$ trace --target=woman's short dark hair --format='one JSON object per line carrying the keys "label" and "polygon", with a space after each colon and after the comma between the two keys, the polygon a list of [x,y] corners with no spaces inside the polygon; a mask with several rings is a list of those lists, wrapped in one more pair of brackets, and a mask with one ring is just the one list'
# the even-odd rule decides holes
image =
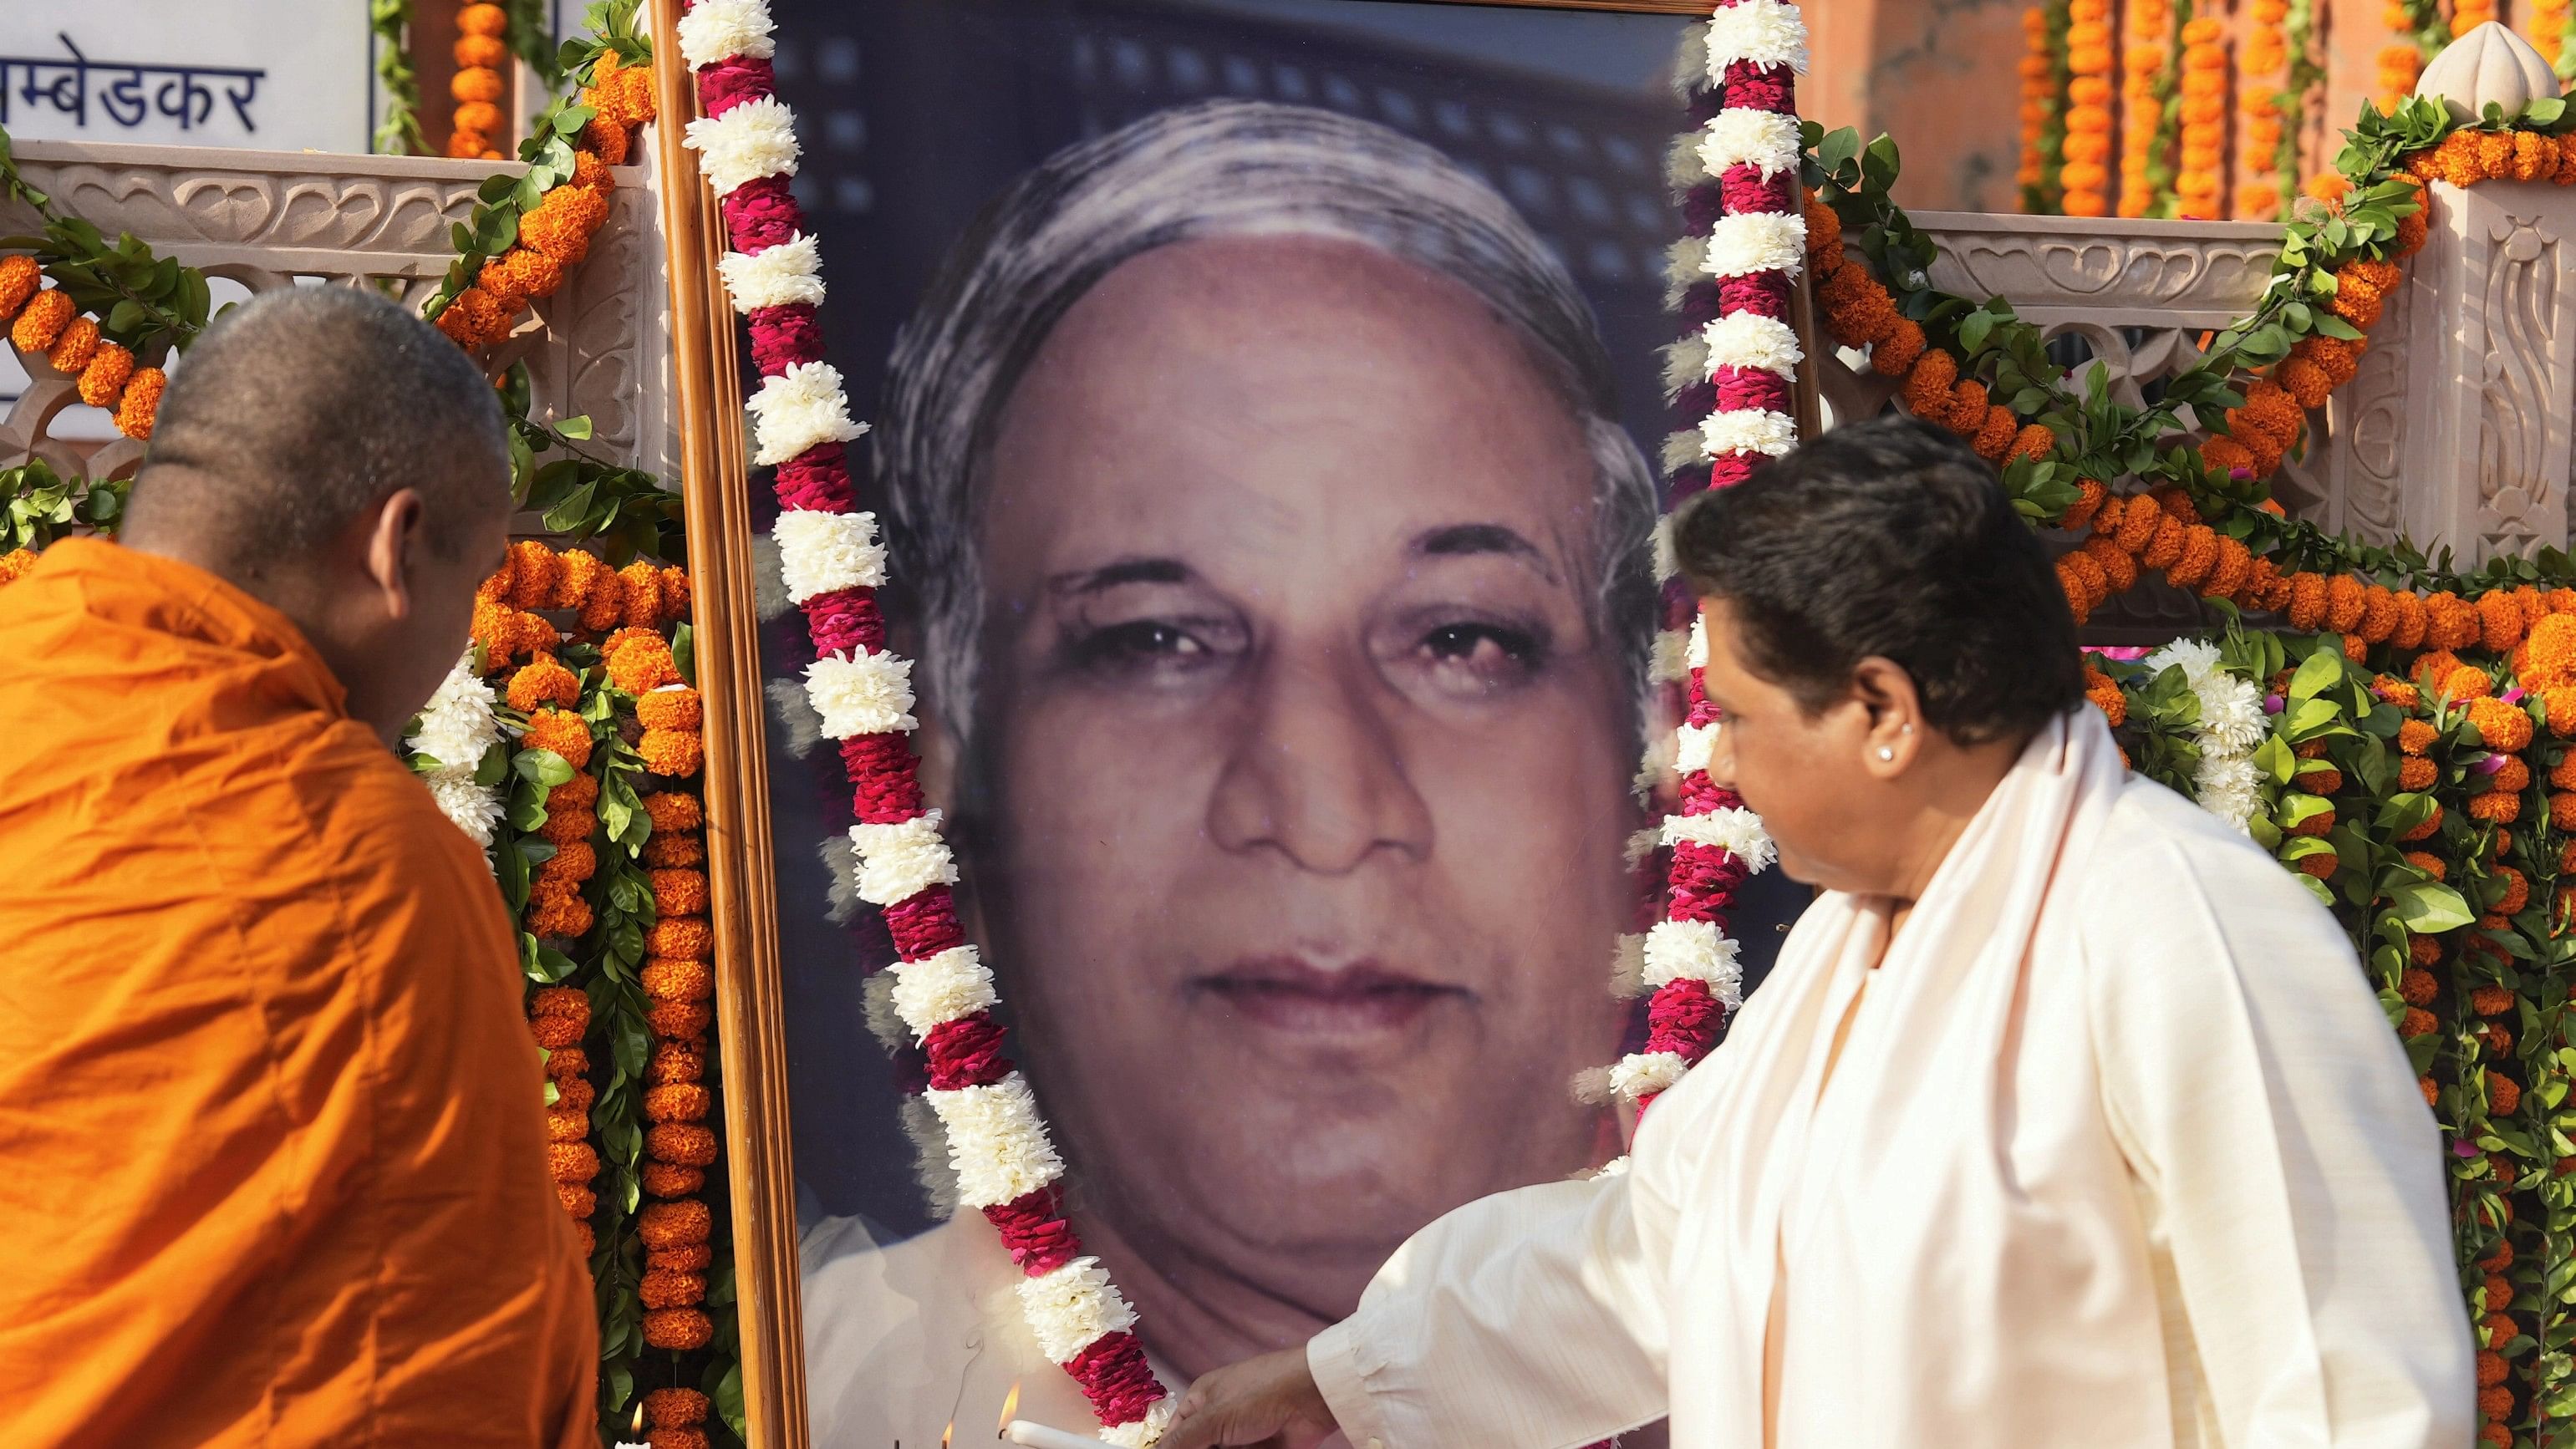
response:
{"label": "woman's short dark hair", "polygon": [[2082,700],[2084,687],[2073,620],[2044,545],[2016,513],[1995,471],[1953,434],[1911,419],[1887,418],[1841,427],[1759,468],[1743,483],[1693,497],[1673,519],[1674,548],[1683,576],[1698,593],[1728,602],[1750,666],[1813,709],[1833,699],[1865,657],[1887,657],[1911,675],[1929,723],[1961,743],[2024,737]]}

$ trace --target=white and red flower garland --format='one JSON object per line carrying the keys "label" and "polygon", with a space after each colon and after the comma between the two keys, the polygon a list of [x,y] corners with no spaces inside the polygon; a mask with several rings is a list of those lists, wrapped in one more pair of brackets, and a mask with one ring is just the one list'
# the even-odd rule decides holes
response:
{"label": "white and red flower garland", "polygon": [[[1791,295],[1805,256],[1806,235],[1799,185],[1800,140],[1794,81],[1807,62],[1808,34],[1793,0],[1721,0],[1705,32],[1707,86],[1692,86],[1693,113],[1702,123],[1683,209],[1693,238],[1676,250],[1674,285],[1682,314],[1698,335],[1676,351],[1681,380],[1672,405],[1687,431],[1673,439],[1669,504],[1701,488],[1732,486],[1797,443],[1792,387],[1803,353],[1789,319]],[[1642,985],[1650,991],[1647,1042],[1612,1068],[1611,1087],[1644,1106],[1709,1052],[1742,999],[1739,945],[1726,931],[1727,913],[1744,878],[1770,865],[1774,850],[1757,817],[1706,773],[1718,715],[1704,693],[1705,642],[1690,594],[1671,579],[1669,550],[1663,556],[1665,631],[1657,650],[1663,673],[1687,686],[1687,714],[1674,753],[1682,809],[1663,820],[1658,842],[1670,851],[1663,916],[1642,942]]]}
{"label": "white and red flower garland", "polygon": [[891,1001],[928,1060],[927,1098],[945,1130],[961,1204],[982,1211],[1026,1276],[1017,1291],[1040,1347],[1081,1385],[1111,1443],[1142,1448],[1158,1439],[1174,1408],[1149,1366],[1129,1307],[1066,1220],[1060,1185],[1064,1170],[1027,1081],[1007,1057],[992,976],[962,933],[950,893],[957,874],[936,810],[927,808],[906,734],[915,727],[909,662],[887,651],[874,592],[886,575],[872,515],[856,510],[843,446],[866,430],[852,419],[839,373],[825,361],[817,309],[824,296],[815,242],[787,185],[800,156],[792,112],[774,94],[772,23],[765,0],[695,0],[677,23],[681,49],[696,78],[702,118],[688,123],[686,141],[720,202],[730,248],[719,266],[734,307],[744,314],[761,385],[750,401],[757,465],[771,467],[782,512],[773,533],[791,601],[804,610],[817,659],[806,671],[806,698],[841,751],[855,796],[856,893],[882,911],[897,951]]}

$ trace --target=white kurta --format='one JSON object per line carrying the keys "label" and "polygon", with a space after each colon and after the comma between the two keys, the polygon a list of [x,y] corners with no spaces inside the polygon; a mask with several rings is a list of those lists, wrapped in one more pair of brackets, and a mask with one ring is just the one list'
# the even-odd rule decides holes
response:
{"label": "white kurta", "polygon": [[[2450,1247],[2439,1138],[2404,1055],[2336,922],[2261,849],[2175,794],[2124,772],[2106,728],[2089,708],[2042,732],[1958,841],[1880,965],[1885,904],[1828,894],[1804,916],[1724,1045],[1647,1113],[1625,1174],[1504,1194],[1459,1209],[1410,1240],[1380,1273],[1353,1318],[1315,1338],[1308,1357],[1351,1442],[1363,1449],[1539,1449],[1582,1444],[1669,1413],[1675,1449],[1762,1449],[1763,1360],[1778,1263],[1784,1263],[1778,1449],[2167,1449],[2172,1446],[2458,1449],[2474,1429],[2471,1338]],[[1819,1094],[1831,1034],[1865,981],[1843,1054]]]}

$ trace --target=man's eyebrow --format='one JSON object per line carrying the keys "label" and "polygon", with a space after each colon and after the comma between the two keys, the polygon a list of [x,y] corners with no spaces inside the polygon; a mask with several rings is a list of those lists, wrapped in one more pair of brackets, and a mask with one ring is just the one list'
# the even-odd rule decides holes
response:
{"label": "man's eyebrow", "polygon": [[1061,595],[1089,595],[1127,584],[1181,584],[1189,581],[1191,572],[1187,565],[1176,559],[1165,557],[1147,557],[1120,560],[1094,569],[1072,571],[1054,576],[1048,580],[1049,592]]}
{"label": "man's eyebrow", "polygon": [[1467,523],[1436,527],[1415,537],[1409,551],[1418,558],[1501,554],[1519,560],[1553,582],[1555,573],[1541,548],[1508,526],[1490,523]]}

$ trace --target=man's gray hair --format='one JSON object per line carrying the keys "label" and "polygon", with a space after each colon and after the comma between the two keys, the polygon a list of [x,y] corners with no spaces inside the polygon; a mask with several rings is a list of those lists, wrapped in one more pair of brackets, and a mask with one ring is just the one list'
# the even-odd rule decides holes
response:
{"label": "man's gray hair", "polygon": [[1631,436],[1617,423],[1613,374],[1592,310],[1560,263],[1505,198],[1440,152],[1385,127],[1314,108],[1220,99],[1156,113],[1052,156],[989,204],[955,246],[896,342],[873,452],[889,505],[889,535],[907,573],[922,625],[925,684],[960,740],[972,738],[985,590],[976,540],[982,511],[977,476],[1004,404],[1056,322],[1112,269],[1146,251],[1199,237],[1288,235],[1357,241],[1462,284],[1522,337],[1583,428],[1596,469],[1597,629],[1616,649],[1630,699],[1642,699],[1655,619],[1649,541],[1658,509],[1653,475]]}

